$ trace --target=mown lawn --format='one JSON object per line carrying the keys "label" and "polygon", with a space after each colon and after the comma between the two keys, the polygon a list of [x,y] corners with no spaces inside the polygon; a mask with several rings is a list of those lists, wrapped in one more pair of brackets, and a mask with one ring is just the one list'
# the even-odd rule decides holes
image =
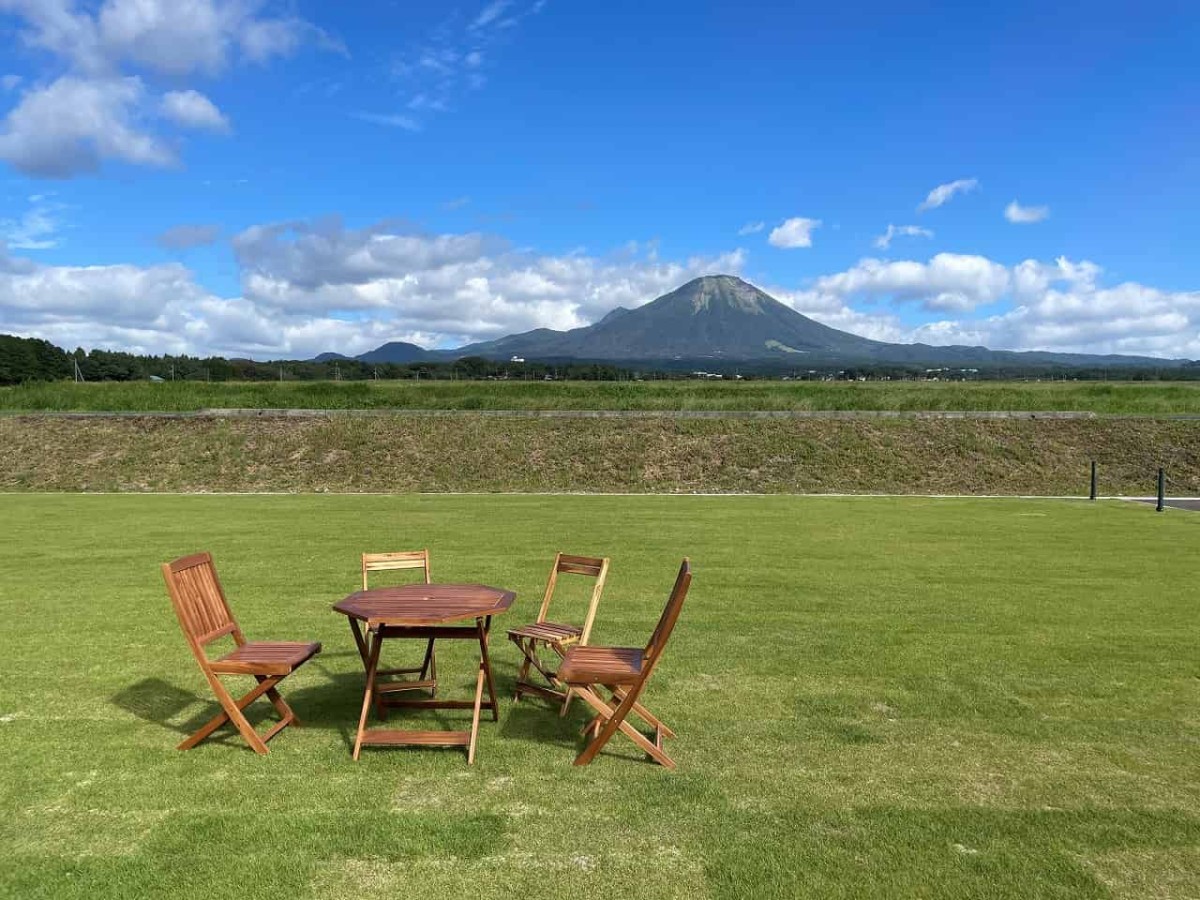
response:
{"label": "mown lawn", "polygon": [[817,382],[745,381],[543,382],[509,381],[255,382],[83,383],[66,382],[0,387],[0,411],[194,411],[211,408],[271,409],[552,410],[733,411],[1065,411],[1141,415],[1200,414],[1200,382],[1020,382],[1016,381],[942,382]]}
{"label": "mown lawn", "polygon": [[[346,496],[3,496],[0,523],[0,895],[19,897],[654,897],[1193,898],[1200,895],[1200,662],[1196,650],[1200,515],[1124,503],[730,497]],[[370,750],[352,764],[348,746],[361,696],[361,675],[347,626],[329,606],[355,587],[360,550],[431,547],[435,579],[492,582],[518,591],[516,607],[498,621],[493,656],[503,694],[512,684],[518,656],[502,631],[533,616],[554,550],[611,554],[613,565],[594,640],[644,642],[685,552],[695,563],[694,590],[646,701],[678,731],[674,774],[645,763],[619,737],[591,768],[572,768],[582,708],[563,720],[537,701],[503,702],[500,723],[485,723],[475,768],[456,750]],[[172,747],[214,709],[180,635],[158,574],[159,562],[202,547],[214,553],[232,602],[250,636],[323,640],[326,652],[289,681],[284,692],[309,727],[284,731],[263,759],[230,736],[182,754]],[[448,644],[438,660],[444,691],[469,691],[474,673],[468,647]]]}

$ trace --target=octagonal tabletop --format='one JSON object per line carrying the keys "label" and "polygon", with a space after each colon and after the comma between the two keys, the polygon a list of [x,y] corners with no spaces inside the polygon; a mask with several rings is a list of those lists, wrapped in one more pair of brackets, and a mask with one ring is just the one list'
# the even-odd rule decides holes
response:
{"label": "octagonal tabletop", "polygon": [[334,605],[333,610],[367,623],[369,627],[386,626],[431,626],[495,615],[508,610],[515,598],[515,592],[479,584],[417,584],[383,587],[353,593]]}

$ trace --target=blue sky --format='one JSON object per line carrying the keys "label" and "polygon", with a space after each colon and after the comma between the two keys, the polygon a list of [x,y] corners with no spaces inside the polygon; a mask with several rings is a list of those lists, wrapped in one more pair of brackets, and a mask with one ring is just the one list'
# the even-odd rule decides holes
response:
{"label": "blue sky", "polygon": [[230,0],[0,0],[0,331],[43,336],[62,344],[273,357],[361,351],[393,338],[446,347],[539,326],[569,327],[593,321],[615,305],[639,305],[701,273],[733,271],[827,324],[888,340],[1200,357],[1200,267],[1195,250],[1200,191],[1199,12],[1189,3],[861,3],[821,4],[637,2],[287,3]]}

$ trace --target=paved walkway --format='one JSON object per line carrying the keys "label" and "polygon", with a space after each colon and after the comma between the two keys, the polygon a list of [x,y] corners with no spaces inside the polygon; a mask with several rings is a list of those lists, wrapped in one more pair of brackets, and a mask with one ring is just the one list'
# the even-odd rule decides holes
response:
{"label": "paved walkway", "polygon": [[[1200,498],[1182,498],[1176,499],[1166,498],[1163,503],[1167,507],[1184,510],[1196,511],[1200,512]],[[1141,502],[1152,504],[1156,504],[1156,498],[1134,498]]]}

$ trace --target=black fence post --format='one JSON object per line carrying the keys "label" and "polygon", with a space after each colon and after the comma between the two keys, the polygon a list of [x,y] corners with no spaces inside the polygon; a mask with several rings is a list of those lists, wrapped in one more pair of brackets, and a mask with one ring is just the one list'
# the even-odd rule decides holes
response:
{"label": "black fence post", "polygon": [[1093,460],[1091,463],[1090,488],[1089,499],[1093,501],[1097,500],[1097,463]]}
{"label": "black fence post", "polygon": [[1164,511],[1165,481],[1164,468],[1159,468],[1157,478],[1157,500],[1156,511],[1160,512]]}

